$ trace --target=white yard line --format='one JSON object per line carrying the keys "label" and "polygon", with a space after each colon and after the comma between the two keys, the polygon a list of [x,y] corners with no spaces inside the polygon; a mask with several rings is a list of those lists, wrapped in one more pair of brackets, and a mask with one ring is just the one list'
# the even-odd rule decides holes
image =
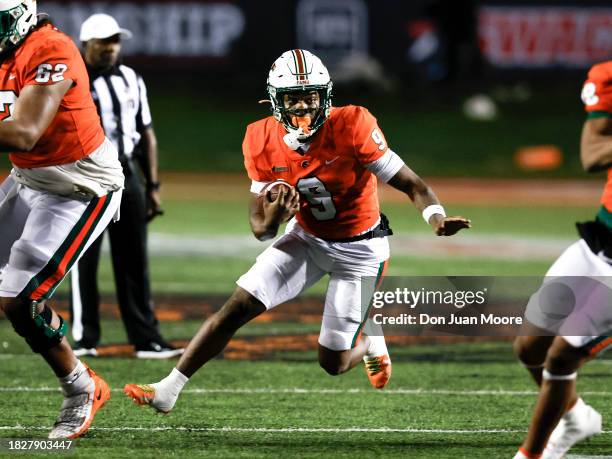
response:
{"label": "white yard line", "polygon": [[[362,428],[358,427],[338,428],[249,428],[231,427],[203,428],[179,426],[147,427],[133,427],[126,426],[122,427],[93,427],[89,430],[96,431],[174,431],[207,432],[270,433],[348,433],[352,432],[363,433],[421,433],[460,434],[503,433],[523,433],[526,432],[522,430],[500,429],[430,429],[408,428]],[[24,426],[19,424],[12,426],[0,426],[0,430],[8,431],[39,430],[50,430],[52,427],[38,426]]]}
{"label": "white yard line", "polygon": [[[393,235],[389,239],[393,255],[424,257],[481,257],[490,259],[531,260],[544,260],[556,258],[564,249],[577,239],[508,235],[463,235],[459,238],[435,238],[428,234]],[[174,235],[162,233],[151,233],[149,241],[149,249],[152,256],[213,256],[239,258],[251,260],[269,244],[263,244],[251,236],[224,236],[214,235],[203,237],[195,235]]]}
{"label": "white yard line", "polygon": [[[238,388],[216,389],[194,388],[182,390],[181,394],[284,394],[309,395],[368,394],[376,394],[376,396],[393,395],[424,395],[489,396],[534,396],[539,393],[535,391],[489,390],[456,390],[440,389],[406,388],[388,389],[377,391],[370,389],[313,389],[297,388]],[[60,388],[43,386],[39,387],[16,386],[14,387],[0,387],[0,392],[59,392]],[[581,391],[581,395],[590,396],[612,396],[612,391]],[[123,389],[115,388],[111,392],[122,393]]]}
{"label": "white yard line", "polygon": [[612,456],[604,456],[598,455],[594,456],[590,455],[567,455],[566,454],[565,459],[612,459]]}
{"label": "white yard line", "polygon": [[612,456],[606,455],[607,456],[598,455],[592,456],[594,455],[567,455],[566,454],[565,459],[612,459]]}
{"label": "white yard line", "polygon": [[[184,426],[161,426],[155,427],[133,426],[124,426],[120,427],[92,427],[90,431],[106,431],[110,432],[141,431],[151,432],[160,431],[212,432],[261,433],[349,433],[353,432],[358,433],[422,433],[445,434],[504,434],[525,433],[527,430],[503,429],[434,429],[412,428],[389,428],[385,427],[379,428],[356,427],[338,428],[301,428],[297,427],[281,428],[215,427],[207,428],[203,428]],[[0,431],[50,430],[51,426],[25,426],[19,424],[11,426],[0,426]],[[612,431],[602,431],[602,434],[611,434]]]}

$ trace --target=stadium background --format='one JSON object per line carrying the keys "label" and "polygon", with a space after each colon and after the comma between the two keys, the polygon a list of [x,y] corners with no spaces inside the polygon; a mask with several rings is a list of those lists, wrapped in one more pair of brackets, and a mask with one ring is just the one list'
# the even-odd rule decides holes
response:
{"label": "stadium background", "polygon": [[[48,2],[38,3],[62,29],[76,38],[81,21],[94,12],[109,12],[136,36],[124,44],[124,62],[141,72],[147,83],[160,150],[165,215],[152,223],[150,251],[153,288],[164,335],[182,344],[193,335],[203,317],[220,305],[263,246],[249,234],[247,217],[248,181],[242,167],[241,143],[246,124],[268,114],[264,82],[271,62],[285,50],[303,46],[321,56],[333,75],[336,105],[363,104],[376,116],[392,148],[435,188],[450,213],[470,216],[474,229],[450,239],[435,238],[405,197],[381,187],[382,206],[395,230],[389,275],[542,275],[550,263],[575,237],[573,222],[593,217],[605,176],[587,176],[581,171],[577,148],[584,114],[579,92],[589,66],[612,56],[612,8],[606,1],[471,1],[327,0]],[[114,399],[85,440],[79,441],[76,454],[101,456],[166,454],[222,457],[354,455],[429,457],[486,457],[513,452],[525,430],[535,394],[524,371],[514,363],[508,341],[468,342],[464,339],[420,340],[391,337],[395,376],[385,395],[372,393],[361,370],[339,378],[326,377],[316,364],[315,350],[325,283],[318,284],[309,294],[244,328],[225,353],[194,378],[172,417],[161,418],[133,410],[119,393],[124,382],[157,380],[172,366],[167,362],[133,362],[117,315],[109,260],[104,259],[100,275],[104,293],[102,358],[90,361],[115,387]],[[0,322],[0,437],[40,436],[51,423],[60,399],[53,380],[1,317]],[[610,392],[601,388],[609,374],[609,360],[601,359],[587,368],[579,383],[595,406],[610,418]],[[586,455],[611,453],[612,439],[609,432],[577,450]],[[66,309],[66,285],[57,292],[56,304]]]}

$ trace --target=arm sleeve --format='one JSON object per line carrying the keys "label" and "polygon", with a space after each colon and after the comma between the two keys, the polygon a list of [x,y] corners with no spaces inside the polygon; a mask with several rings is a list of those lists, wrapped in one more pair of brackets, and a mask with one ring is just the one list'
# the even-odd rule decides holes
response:
{"label": "arm sleeve", "polygon": [[581,95],[585,108],[588,114],[588,118],[605,117],[603,116],[612,117],[612,61],[608,61],[594,66],[589,72],[587,81],[584,84]]}
{"label": "arm sleeve", "polygon": [[356,107],[356,112],[353,117],[353,140],[354,150],[358,160],[364,166],[381,158],[388,150],[388,146],[384,135],[378,125],[375,117],[366,109],[362,107]]}
{"label": "arm sleeve", "polygon": [[30,57],[23,69],[23,85],[50,85],[58,83],[67,79],[72,79],[76,84],[78,79],[78,63],[74,60],[80,57],[75,46],[66,45],[66,43],[59,41],[52,40],[45,43],[43,47],[38,48],[34,54]]}
{"label": "arm sleeve", "polygon": [[265,164],[262,164],[262,159],[258,157],[257,153],[260,149],[258,148],[257,135],[256,129],[252,125],[248,125],[242,145],[243,150],[244,162],[245,168],[250,179],[255,182],[260,182],[267,183],[275,180],[270,169],[265,167]]}
{"label": "arm sleeve", "polygon": [[137,78],[139,98],[139,109],[137,115],[137,125],[139,130],[143,130],[152,126],[152,118],[148,101],[147,92],[146,86],[142,77],[138,76]]}
{"label": "arm sleeve", "polygon": [[250,190],[251,193],[260,194],[262,191],[270,182],[260,182],[252,180]]}
{"label": "arm sleeve", "polygon": [[386,183],[394,177],[405,164],[403,160],[395,152],[390,149],[387,149],[383,156],[376,160],[365,165],[368,170],[377,176],[377,178]]}

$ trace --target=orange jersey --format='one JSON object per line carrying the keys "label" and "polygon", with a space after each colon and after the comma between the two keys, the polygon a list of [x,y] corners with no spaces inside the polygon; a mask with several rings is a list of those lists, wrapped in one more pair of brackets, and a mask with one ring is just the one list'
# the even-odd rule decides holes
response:
{"label": "orange jersey", "polygon": [[379,217],[379,206],[377,194],[377,178],[364,166],[382,157],[387,150],[387,143],[373,116],[365,108],[356,106],[334,107],[329,118],[314,136],[307,151],[303,154],[290,149],[283,140],[286,132],[282,124],[271,116],[248,125],[243,145],[245,166],[251,180],[259,182],[270,182],[281,179],[296,187],[300,194],[300,210],[296,216],[299,223],[307,232],[327,240],[342,239],[362,233],[374,225]]}
{"label": "orange jersey", "polygon": [[66,93],[53,120],[31,152],[14,152],[8,156],[15,166],[22,168],[36,168],[71,163],[89,155],[99,147],[104,140],[104,135],[97,112],[90,93],[88,72],[80,54],[72,39],[49,24],[34,30],[26,38],[0,65],[0,120],[9,121],[13,113],[14,103],[23,88],[28,85],[50,85],[70,78],[74,84]]}
{"label": "orange jersey", "polygon": [[[594,65],[589,71],[587,80],[584,84],[582,92],[582,97],[589,119],[599,117],[607,117],[612,118],[612,60]],[[612,213],[612,168],[609,168],[607,182],[601,200],[601,202],[608,211]]]}

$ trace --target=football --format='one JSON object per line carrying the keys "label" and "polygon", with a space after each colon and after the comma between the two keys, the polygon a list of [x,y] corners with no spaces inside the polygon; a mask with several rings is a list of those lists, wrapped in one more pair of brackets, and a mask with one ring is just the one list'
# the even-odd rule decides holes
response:
{"label": "football", "polygon": [[276,200],[280,191],[284,189],[288,191],[293,188],[290,184],[285,181],[281,180],[276,181],[271,183],[262,191],[267,197],[268,201],[272,202]]}

